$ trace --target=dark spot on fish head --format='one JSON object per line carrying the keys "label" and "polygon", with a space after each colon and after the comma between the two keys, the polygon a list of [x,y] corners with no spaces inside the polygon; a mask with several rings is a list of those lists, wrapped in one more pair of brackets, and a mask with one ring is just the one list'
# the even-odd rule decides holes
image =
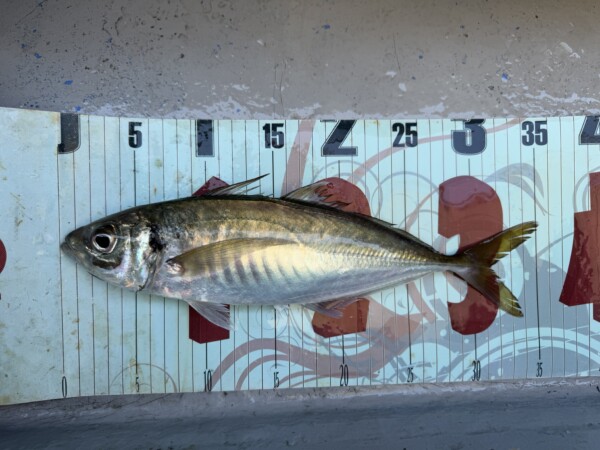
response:
{"label": "dark spot on fish head", "polygon": [[167,246],[161,239],[160,230],[157,224],[150,225],[150,230],[149,245],[153,252],[158,252],[163,250]]}

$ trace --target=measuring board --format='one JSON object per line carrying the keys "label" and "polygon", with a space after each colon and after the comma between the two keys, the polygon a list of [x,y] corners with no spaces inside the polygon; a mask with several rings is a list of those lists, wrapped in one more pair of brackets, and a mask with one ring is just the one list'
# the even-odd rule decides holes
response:
{"label": "measuring board", "polygon": [[[0,108],[0,404],[66,397],[111,394],[241,390],[514,379],[593,375],[600,367],[600,250],[600,133],[598,116],[452,120],[188,120],[102,117]],[[377,293],[347,308],[342,319],[327,319],[299,305],[288,308],[231,306],[232,331],[219,329],[193,313],[185,302],[122,290],[93,277],[60,252],[59,244],[68,232],[103,216],[138,205],[200,194],[216,186],[238,182],[265,174],[258,186],[262,194],[276,197],[325,177],[357,210],[397,225],[443,252],[451,252],[514,225],[533,219],[540,224],[533,237],[495,266],[524,309],[524,318],[509,317],[453,276],[441,273]]]}

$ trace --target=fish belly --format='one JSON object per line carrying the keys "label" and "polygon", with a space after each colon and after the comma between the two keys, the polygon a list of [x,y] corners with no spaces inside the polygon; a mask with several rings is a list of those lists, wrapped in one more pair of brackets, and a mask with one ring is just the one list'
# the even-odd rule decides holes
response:
{"label": "fish belly", "polygon": [[161,294],[170,297],[192,300],[234,304],[262,304],[266,305],[319,302],[342,298],[356,297],[420,277],[434,269],[434,267],[400,263],[391,259],[371,254],[367,251],[347,250],[340,248],[321,249],[303,245],[282,245],[248,254],[238,255],[220,267],[206,269],[202,274],[189,278],[170,278],[164,284]]}

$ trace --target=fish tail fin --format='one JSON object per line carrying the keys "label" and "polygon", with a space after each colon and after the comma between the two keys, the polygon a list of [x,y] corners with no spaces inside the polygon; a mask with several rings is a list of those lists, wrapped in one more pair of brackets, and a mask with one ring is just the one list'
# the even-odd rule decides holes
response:
{"label": "fish tail fin", "polygon": [[499,280],[498,276],[491,267],[496,262],[527,240],[537,227],[537,222],[527,222],[502,231],[466,249],[458,255],[462,260],[461,268],[457,269],[455,273],[500,308],[513,316],[522,317],[523,313],[517,299],[511,291]]}

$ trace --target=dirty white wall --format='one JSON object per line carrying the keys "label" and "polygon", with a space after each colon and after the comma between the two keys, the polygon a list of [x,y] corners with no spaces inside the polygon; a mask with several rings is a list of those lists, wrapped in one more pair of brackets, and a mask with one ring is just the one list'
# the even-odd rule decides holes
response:
{"label": "dirty white wall", "polygon": [[362,1],[338,0],[278,1],[178,0],[117,1],[31,0],[18,2],[2,0],[0,20],[0,106],[112,115],[190,118],[321,118],[325,117],[370,118],[572,115],[599,113],[600,51],[598,28],[600,6],[592,0],[569,1],[402,1],[386,0]]}

